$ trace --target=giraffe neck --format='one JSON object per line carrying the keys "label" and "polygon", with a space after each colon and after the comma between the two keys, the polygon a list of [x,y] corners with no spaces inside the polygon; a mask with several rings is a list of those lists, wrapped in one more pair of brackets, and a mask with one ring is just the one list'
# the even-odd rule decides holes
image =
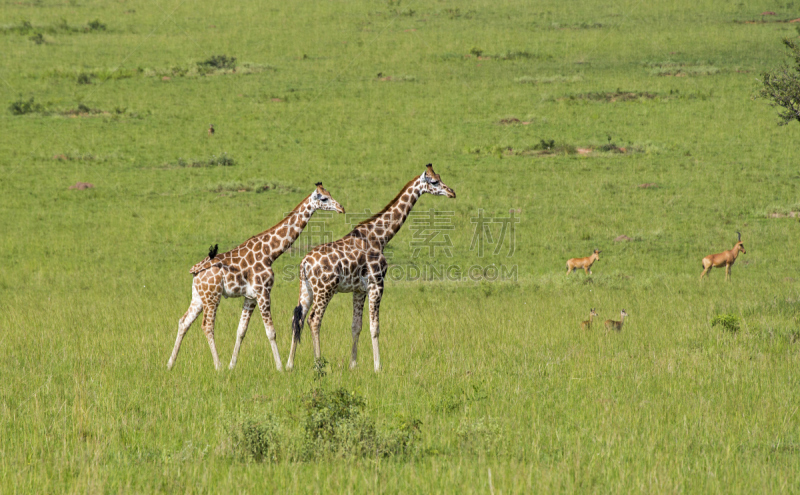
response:
{"label": "giraffe neck", "polygon": [[260,251],[265,253],[265,257],[270,265],[283,253],[290,248],[294,241],[298,238],[309,221],[312,215],[315,210],[309,205],[310,199],[310,195],[294,209],[289,215],[276,225],[267,231],[258,236],[262,244]]}
{"label": "giraffe neck", "polygon": [[416,202],[423,193],[423,188],[418,177],[407,184],[389,204],[380,212],[368,220],[361,223],[351,232],[351,236],[367,239],[372,246],[382,251],[389,242],[401,228]]}

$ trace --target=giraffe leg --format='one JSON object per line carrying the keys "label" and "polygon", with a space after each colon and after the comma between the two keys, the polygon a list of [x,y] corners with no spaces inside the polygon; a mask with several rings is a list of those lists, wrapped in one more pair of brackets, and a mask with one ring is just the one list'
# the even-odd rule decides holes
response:
{"label": "giraffe leg", "polygon": [[320,331],[321,321],[324,315],[326,308],[332,297],[333,293],[326,293],[317,296],[312,314],[309,319],[309,326],[311,327],[313,344],[315,359],[319,360],[321,358]]}
{"label": "giraffe leg", "polygon": [[270,342],[277,370],[279,371],[283,371],[282,363],[276,341],[276,335],[271,314],[271,304],[270,295],[271,287],[267,287],[258,293],[257,294],[257,300],[260,312],[265,326],[266,334]]}
{"label": "giraffe leg", "polygon": [[244,298],[243,308],[237,333],[237,337],[231,360],[229,365],[229,369],[233,369],[236,364],[241,345],[245,337],[250,319],[256,305],[256,301],[252,299]]}
{"label": "giraffe leg", "polygon": [[178,331],[174,347],[171,356],[168,361],[167,366],[169,370],[174,366],[183,338],[192,324],[203,310],[202,300],[193,286],[193,296],[189,308],[179,322]]}
{"label": "giraffe leg", "polygon": [[379,309],[384,287],[382,283],[378,284],[370,284],[369,293],[370,327],[370,331],[372,339],[374,366],[375,373],[380,370],[380,357],[378,340],[380,331],[379,326]]}
{"label": "giraffe leg", "polygon": [[353,297],[353,310],[352,333],[353,343],[351,356],[350,369],[354,369],[357,364],[357,348],[359,337],[362,327],[362,318],[364,305],[367,293],[354,292]]}
{"label": "giraffe leg", "polygon": [[220,363],[214,340],[214,328],[216,313],[219,302],[219,297],[217,294],[213,300],[206,302],[204,309],[204,315],[202,327],[208,341],[214,363],[215,370],[220,370]]}
{"label": "giraffe leg", "polygon": [[[293,322],[293,327],[297,324],[300,331],[305,323],[305,319],[310,309],[313,302],[313,297],[305,281],[301,278],[299,302],[298,306],[301,314],[294,317],[300,320],[297,322]],[[291,371],[294,365],[294,359],[297,346],[300,338],[299,331],[295,331],[293,328],[292,339],[289,356],[287,361],[286,370]]]}

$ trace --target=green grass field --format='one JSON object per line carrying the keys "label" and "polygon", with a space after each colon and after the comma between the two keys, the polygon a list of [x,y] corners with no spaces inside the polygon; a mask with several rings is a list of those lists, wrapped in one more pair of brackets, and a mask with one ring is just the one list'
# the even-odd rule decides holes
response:
{"label": "green grass field", "polygon": [[[0,493],[212,492],[414,493],[627,492],[768,493],[800,491],[800,293],[798,125],[777,126],[777,112],[756,95],[759,75],[785,61],[780,38],[798,36],[798,2],[533,2],[447,1],[237,2],[5,1],[0,12],[0,357]],[[452,253],[414,253],[418,233],[408,223],[389,245],[396,276],[387,282],[381,313],[382,373],[373,373],[368,328],[362,332],[358,370],[349,371],[351,295],[335,296],[322,323],[322,347],[329,366],[316,373],[308,330],[292,373],[276,372],[263,325],[255,313],[235,371],[216,372],[199,321],[189,331],[174,370],[165,367],[191,293],[190,267],[205,256],[210,243],[225,251],[275,224],[321,181],[349,213],[379,210],[430,161],[458,198],[423,196],[415,210],[448,212]],[[303,247],[274,264],[273,315],[285,364]],[[223,300],[215,326],[222,363],[231,357],[242,299]],[[718,268],[700,284],[701,257],[733,247],[738,230],[747,250],[734,265],[730,284]],[[510,209],[520,210],[513,245],[494,222],[482,256],[474,247],[475,217],[507,218]],[[414,270],[427,264],[468,273],[469,267],[499,267],[508,277],[417,277]],[[603,320],[629,312],[622,333],[606,333],[600,320],[588,333],[578,326],[594,306]],[[567,258],[588,256],[595,247],[603,251],[592,276],[564,275]],[[341,406],[327,437],[314,437],[313,422]],[[334,240],[350,231],[342,215],[325,219],[324,228]],[[735,316],[738,330],[711,323],[719,315]],[[296,245],[319,243],[307,231]],[[93,183],[92,189],[70,190],[77,181]],[[334,405],[315,409],[313,396]]]}

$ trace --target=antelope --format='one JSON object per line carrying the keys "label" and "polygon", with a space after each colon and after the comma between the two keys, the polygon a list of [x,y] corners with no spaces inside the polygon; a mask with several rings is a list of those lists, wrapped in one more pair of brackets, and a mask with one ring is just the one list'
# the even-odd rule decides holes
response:
{"label": "antelope", "polygon": [[715,254],[709,255],[702,259],[702,264],[704,269],[701,275],[700,280],[707,274],[712,267],[720,267],[725,266],[726,272],[726,280],[730,279],[731,266],[733,265],[740,251],[746,255],[746,251],[741,240],[741,233],[737,231],[738,240],[734,247],[730,250]]}
{"label": "antelope", "polygon": [[572,258],[567,261],[567,276],[573,271],[578,268],[583,268],[586,274],[592,274],[591,267],[593,263],[599,259],[599,254],[602,252],[598,249],[594,249],[592,256],[581,258]]}
{"label": "antelope", "polygon": [[615,321],[610,319],[605,321],[605,326],[607,330],[612,330],[621,331],[624,323],[624,318],[628,315],[624,309],[621,310],[621,321]]}
{"label": "antelope", "polygon": [[587,330],[591,329],[592,321],[594,317],[599,316],[596,312],[594,308],[593,307],[590,311],[590,313],[589,320],[583,321],[581,323],[581,327],[583,330]]}

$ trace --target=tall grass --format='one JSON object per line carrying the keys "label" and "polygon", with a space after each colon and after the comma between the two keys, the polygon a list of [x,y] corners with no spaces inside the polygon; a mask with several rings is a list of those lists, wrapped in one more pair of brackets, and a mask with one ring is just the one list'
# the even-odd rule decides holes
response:
{"label": "tall grass", "polygon": [[[164,6],[90,2],[78,5],[9,4],[3,16],[0,123],[0,350],[0,492],[487,492],[489,469],[495,492],[780,492],[798,487],[800,428],[797,374],[800,309],[797,210],[798,170],[797,127],[778,128],[773,108],[753,98],[757,74],[781,62],[780,38],[795,32],[787,23],[746,24],[768,8],[789,19],[790,7],[710,2],[667,4],[568,2],[398,6],[396,2],[189,4]],[[199,322],[191,328],[172,372],[165,365],[191,292],[188,268],[204,257],[211,242],[225,251],[280,221],[320,180],[349,213],[376,212],[430,162],[459,198],[422,197],[414,211],[449,211],[451,254],[414,253],[421,234],[409,222],[390,244],[390,261],[402,276],[388,280],[381,308],[382,373],[372,373],[369,330],[362,331],[358,368],[349,371],[352,305],[348,294],[335,296],[321,327],[327,375],[315,374],[310,339],[302,341],[293,373],[276,373],[259,314],[255,313],[235,370],[216,373]],[[289,350],[291,311],[297,303],[298,248],[275,262],[272,312],[284,361]],[[330,437],[309,434],[309,393],[343,390],[358,399],[351,416],[336,416]],[[740,230],[747,250],[734,264],[730,284],[717,268],[700,284],[701,257],[732,247]],[[497,251],[500,224],[494,223],[482,257],[471,247],[477,218],[502,219],[519,209],[513,252],[509,233]],[[223,300],[216,321],[216,342],[222,358],[232,352],[242,301]],[[297,245],[308,246],[349,232],[345,217],[317,215]],[[33,26],[84,26],[89,18],[102,19],[107,29],[84,34],[44,30],[46,43],[37,44],[14,30],[24,18]],[[613,145],[637,153],[506,153],[533,148],[542,141],[569,150]],[[566,259],[588,255],[602,248],[593,276],[564,275]],[[224,53],[253,69],[200,70],[196,62]],[[598,330],[624,307],[629,315],[620,334]],[[591,333],[579,328],[590,307],[601,313]],[[90,114],[50,109],[124,109]],[[78,181],[95,184],[90,190],[69,190]],[[493,279],[491,266],[516,276]],[[307,449],[310,436],[322,455]],[[513,115],[515,125],[496,125]],[[91,84],[75,84],[84,73]]]}

